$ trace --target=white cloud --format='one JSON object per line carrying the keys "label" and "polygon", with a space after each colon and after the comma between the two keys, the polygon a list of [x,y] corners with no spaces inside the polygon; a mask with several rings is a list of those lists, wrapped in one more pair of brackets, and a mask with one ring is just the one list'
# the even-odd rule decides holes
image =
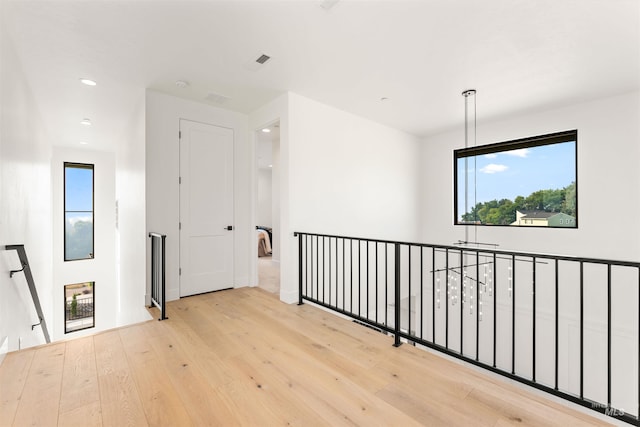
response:
{"label": "white cloud", "polygon": [[488,165],[480,169],[480,172],[484,173],[489,174],[497,173],[506,171],[508,168],[508,166],[500,164],[488,164]]}
{"label": "white cloud", "polygon": [[512,156],[524,158],[526,158],[530,152],[530,150],[526,148],[522,148],[524,149],[518,149],[505,152],[505,154]]}
{"label": "white cloud", "polygon": [[487,154],[483,156],[486,158],[492,159],[497,157],[497,154]]}
{"label": "white cloud", "polygon": [[73,227],[78,222],[92,222],[93,218],[90,216],[84,216],[80,217],[75,217],[67,218],[67,224],[71,225]]}

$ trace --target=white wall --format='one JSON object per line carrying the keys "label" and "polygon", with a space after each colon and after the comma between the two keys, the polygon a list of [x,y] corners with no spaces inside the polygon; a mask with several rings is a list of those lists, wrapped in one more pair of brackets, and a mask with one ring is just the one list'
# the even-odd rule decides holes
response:
{"label": "white wall", "polygon": [[290,92],[250,116],[250,125],[253,129],[280,118],[280,198],[281,300],[288,302],[297,301],[297,239],[292,235],[295,231],[369,237],[416,240],[419,235],[419,222],[418,139],[412,136]]}
{"label": "white wall", "polygon": [[[116,252],[115,217],[115,153],[59,147],[54,147],[51,165],[51,169],[53,237],[52,241],[53,267],[53,316],[54,322],[51,328],[52,340],[65,339],[64,314],[64,285],[95,281],[94,294],[95,328],[75,332],[69,337],[76,337],[115,327],[118,323],[116,314],[118,309],[115,256]],[[64,162],[90,163],[94,165],[94,259],[64,262]]]}
{"label": "white wall", "polygon": [[290,138],[290,156],[291,224],[292,230],[310,232],[400,240],[416,240],[419,230],[419,192],[418,169],[419,141],[416,137],[291,93],[289,108]]}
{"label": "white wall", "polygon": [[272,200],[272,222],[273,230],[277,236],[273,238],[272,245],[272,260],[280,263],[281,245],[281,227],[280,223],[281,219],[281,198],[280,194],[281,190],[281,174],[282,166],[280,156],[280,138],[279,138],[272,141],[272,186],[271,190]]}
{"label": "white wall", "polygon": [[146,278],[146,242],[148,238],[146,234],[145,196],[145,93],[142,89],[116,153],[116,199],[118,204],[116,222],[116,245],[117,319],[117,325],[124,325],[148,319],[149,315],[145,308]]}
{"label": "white wall", "polygon": [[[252,248],[256,247],[255,227],[251,221],[251,185],[255,167],[253,154],[248,144],[247,117],[242,114],[203,104],[177,98],[152,91],[146,91],[146,126],[145,130],[146,146],[145,158],[146,166],[146,230],[168,235],[166,241],[167,249],[166,260],[167,300],[179,298],[179,234],[178,230],[179,216],[179,149],[178,142],[179,120],[186,119],[233,129],[234,133],[234,282],[236,287],[250,285],[250,260]],[[150,272],[150,243],[147,243],[147,272]],[[150,279],[147,273],[147,290],[150,290]]]}
{"label": "white wall", "polygon": [[4,251],[5,244],[24,244],[27,253],[45,317],[51,329],[53,294],[52,290],[51,223],[50,164],[51,150],[48,144],[46,131],[34,95],[25,79],[13,47],[5,34],[0,31],[0,124],[0,347],[6,338],[9,344],[5,348],[9,351],[17,350],[20,337],[22,348],[45,343],[40,327],[31,330],[31,324],[39,323],[23,273],[16,274],[13,279],[9,279],[9,271],[20,267],[16,251]]}
{"label": "white wall", "polygon": [[[637,194],[640,183],[640,169],[636,166],[640,153],[640,132],[638,118],[640,114],[640,98],[638,92],[491,123],[482,123],[482,97],[478,95],[478,112],[477,145],[485,144],[573,129],[578,129],[578,205],[579,229],[532,229],[508,227],[477,227],[477,241],[496,243],[503,249],[509,249],[619,259],[640,260],[640,239],[629,237],[640,235],[640,223],[627,218],[629,213],[640,211],[640,199]],[[453,150],[464,147],[464,129],[462,129],[423,139],[421,160],[422,181],[425,186],[421,199],[423,224],[422,240],[431,243],[450,244],[464,237],[464,226],[453,226]],[[470,238],[475,235],[471,226]]]}
{"label": "white wall", "polygon": [[257,225],[272,227],[272,172],[271,168],[267,169],[258,169],[258,199],[256,217]]}

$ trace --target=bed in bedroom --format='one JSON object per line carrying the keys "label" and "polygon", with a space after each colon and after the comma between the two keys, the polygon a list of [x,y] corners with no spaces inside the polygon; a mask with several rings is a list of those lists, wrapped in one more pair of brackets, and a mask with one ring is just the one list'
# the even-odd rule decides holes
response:
{"label": "bed in bedroom", "polygon": [[272,252],[272,228],[270,227],[257,226],[256,229],[257,233],[258,257],[271,256]]}

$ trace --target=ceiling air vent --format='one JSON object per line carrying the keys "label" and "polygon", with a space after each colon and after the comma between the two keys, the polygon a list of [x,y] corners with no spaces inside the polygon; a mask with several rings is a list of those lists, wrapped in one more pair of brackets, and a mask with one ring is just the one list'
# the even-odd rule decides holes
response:
{"label": "ceiling air vent", "polygon": [[248,61],[243,64],[243,68],[249,71],[255,72],[259,71],[263,69],[266,63],[272,59],[272,57],[266,54],[261,52],[257,52],[254,57],[253,55]]}
{"label": "ceiling air vent", "polygon": [[217,104],[223,104],[230,99],[232,99],[230,97],[212,92],[211,92],[204,98],[208,101],[213,102]]}
{"label": "ceiling air vent", "polygon": [[271,57],[265,54],[261,54],[261,56],[256,59],[256,62],[262,65],[263,64],[265,64],[269,59],[270,61]]}

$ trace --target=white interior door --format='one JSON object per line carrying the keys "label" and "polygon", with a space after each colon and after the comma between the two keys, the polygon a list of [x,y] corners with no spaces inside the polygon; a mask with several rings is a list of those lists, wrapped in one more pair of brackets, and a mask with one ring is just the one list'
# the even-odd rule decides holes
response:
{"label": "white interior door", "polygon": [[216,126],[184,120],[180,120],[180,269],[180,296],[186,296],[233,287],[233,130]]}

